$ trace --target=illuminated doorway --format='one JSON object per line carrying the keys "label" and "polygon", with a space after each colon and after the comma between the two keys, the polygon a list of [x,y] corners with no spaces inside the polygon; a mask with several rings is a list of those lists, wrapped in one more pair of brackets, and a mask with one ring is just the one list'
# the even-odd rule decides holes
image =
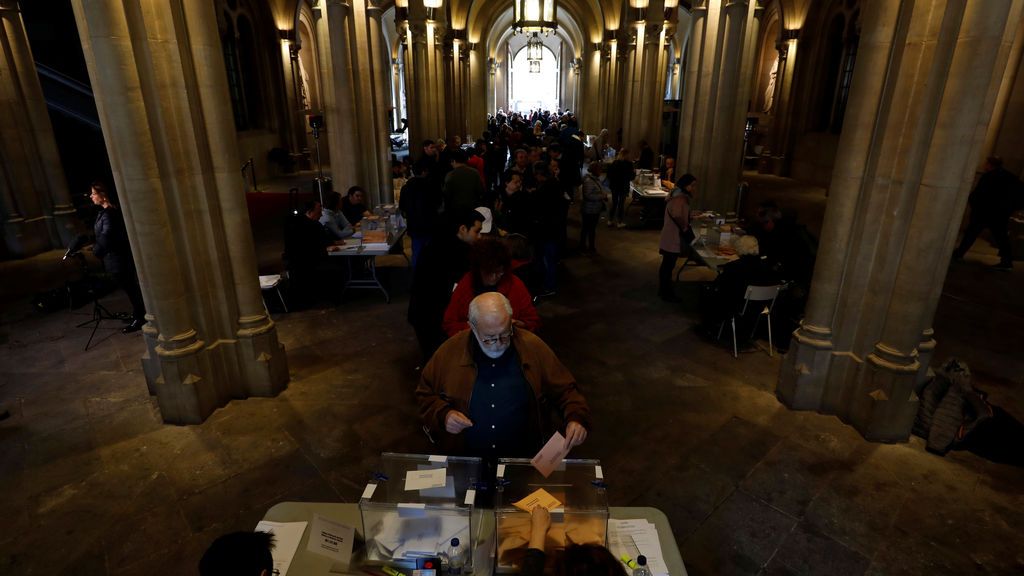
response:
{"label": "illuminated doorway", "polygon": [[542,58],[538,61],[529,61],[528,56],[528,51],[526,47],[519,50],[513,60],[512,68],[510,110],[527,113],[531,110],[549,110],[554,111],[559,108],[559,68],[556,55],[546,45],[541,48]]}

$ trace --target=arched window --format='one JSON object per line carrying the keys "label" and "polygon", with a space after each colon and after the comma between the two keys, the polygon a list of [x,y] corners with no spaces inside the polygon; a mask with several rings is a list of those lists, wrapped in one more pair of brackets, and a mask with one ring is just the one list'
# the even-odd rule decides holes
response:
{"label": "arched window", "polygon": [[559,72],[558,59],[554,52],[545,45],[542,49],[543,57],[531,70],[531,64],[527,57],[527,49],[523,48],[518,51],[513,59],[512,72],[512,98],[510,104],[511,109],[523,112],[531,110],[556,110],[559,106]]}
{"label": "arched window", "polygon": [[256,33],[251,15],[247,9],[235,0],[226,0],[218,13],[220,18],[221,44],[227,74],[228,88],[232,103],[236,129],[242,131],[265,127],[266,115],[262,90],[260,58],[261,53],[258,48]]}
{"label": "arched window", "polygon": [[849,96],[856,59],[859,40],[859,12],[855,8],[856,2],[848,0],[845,4],[837,2],[827,22],[826,34],[822,42],[822,58],[819,70],[819,78],[812,118],[812,131],[840,134]]}

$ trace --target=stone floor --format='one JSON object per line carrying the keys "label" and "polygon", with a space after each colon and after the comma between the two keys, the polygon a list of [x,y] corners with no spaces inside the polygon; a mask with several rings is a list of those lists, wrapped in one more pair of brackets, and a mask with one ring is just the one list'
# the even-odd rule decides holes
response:
{"label": "stone floor", "polygon": [[[669,516],[689,574],[1007,574],[1024,572],[1024,469],[993,463],[965,451],[942,458],[926,452],[920,438],[901,445],[870,444],[834,417],[786,410],[773,396],[781,358],[754,351],[734,359],[729,352],[694,335],[696,272],[688,271],[678,288],[686,303],[672,306],[655,298],[656,230],[609,230],[601,226],[597,241],[600,255],[565,260],[560,293],[538,307],[545,324],[541,332],[581,383],[595,414],[594,434],[572,456],[601,458],[613,505],[657,506]],[[87,331],[71,327],[84,318],[66,311],[39,316],[22,300],[8,305],[0,318],[0,400],[13,414],[0,425],[0,568],[4,574],[193,574],[201,552],[221,532],[252,528],[271,504],[287,500],[356,502],[381,450],[430,452],[415,419],[416,345],[405,318],[409,274],[402,259],[392,256],[380,263],[394,296],[391,305],[374,293],[354,294],[340,303],[300,313],[274,315],[292,370],[289,388],[276,398],[233,401],[199,426],[163,426],[141,375],[142,336],[101,329],[99,345],[84,353]],[[983,270],[993,252],[981,243],[965,263],[952,266],[936,322],[941,358],[955,351],[969,361],[994,402],[1023,420],[1024,343],[1024,267],[1008,275]],[[802,205],[801,213],[821,215],[823,193],[791,186],[789,203]],[[759,191],[776,189],[785,182],[759,181]],[[107,299],[113,309],[128,308],[117,294]]]}

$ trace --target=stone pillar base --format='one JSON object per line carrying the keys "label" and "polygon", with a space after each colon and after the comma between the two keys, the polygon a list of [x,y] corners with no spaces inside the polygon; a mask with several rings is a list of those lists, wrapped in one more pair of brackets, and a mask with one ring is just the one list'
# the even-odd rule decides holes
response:
{"label": "stone pillar base", "polygon": [[176,424],[200,424],[217,408],[225,404],[228,400],[219,391],[213,378],[208,377],[213,368],[205,351],[200,350],[204,344],[200,341],[193,345],[194,350],[177,355],[160,354],[160,362],[161,374],[153,384],[154,390],[162,417],[165,423]]}
{"label": "stone pillar base", "polygon": [[780,401],[790,409],[799,410],[820,410],[832,359],[832,345],[828,334],[821,334],[819,338],[802,327],[794,333],[792,348],[785,356],[776,390],[776,395]]}
{"label": "stone pillar base", "polygon": [[54,226],[59,237],[59,241],[63,247],[67,247],[75,240],[78,235],[83,233],[82,226],[78,220],[76,212],[73,207],[57,206],[54,210],[53,214]]}
{"label": "stone pillar base", "polygon": [[276,331],[271,324],[271,329],[259,334],[242,336],[238,339],[238,360],[241,367],[245,390],[248,396],[269,397],[275,396],[287,387],[289,376],[287,360],[284,347],[277,339]]}
{"label": "stone pillar base", "polygon": [[908,366],[900,366],[871,353],[863,366],[848,416],[849,421],[867,440],[877,442],[905,442],[909,439],[919,402],[915,392],[917,376],[919,366],[916,361]]}
{"label": "stone pillar base", "polygon": [[21,218],[15,218],[3,222],[4,239],[7,247],[7,251],[13,258],[27,258],[41,253],[50,249],[49,240],[50,236],[47,222],[45,218],[35,218],[28,220]]}

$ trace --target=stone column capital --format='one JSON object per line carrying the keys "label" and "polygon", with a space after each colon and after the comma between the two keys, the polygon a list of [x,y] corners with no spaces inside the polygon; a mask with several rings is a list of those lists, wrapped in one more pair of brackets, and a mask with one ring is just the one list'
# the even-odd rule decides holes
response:
{"label": "stone column capital", "polygon": [[346,15],[352,15],[352,6],[348,0],[325,0],[325,5],[328,10],[333,9],[331,8],[343,10]]}
{"label": "stone column capital", "polygon": [[376,20],[379,22],[381,21],[383,14],[383,9],[377,6],[368,6],[366,9],[367,16],[372,19]]}

